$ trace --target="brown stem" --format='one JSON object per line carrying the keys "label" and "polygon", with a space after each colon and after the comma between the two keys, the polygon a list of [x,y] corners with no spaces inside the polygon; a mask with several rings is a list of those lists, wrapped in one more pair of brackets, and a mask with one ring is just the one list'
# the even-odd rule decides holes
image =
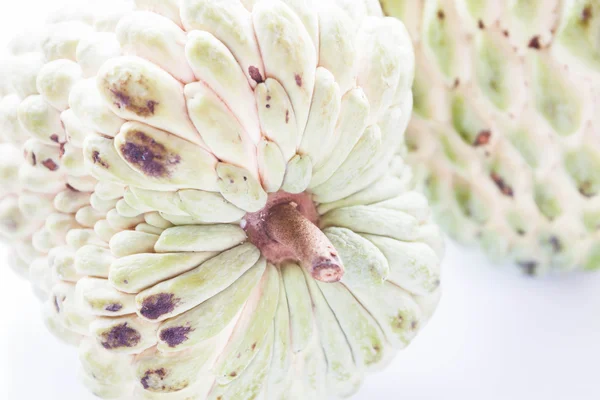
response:
{"label": "brown stem", "polygon": [[341,280],[344,273],[344,267],[333,245],[321,230],[298,211],[293,203],[287,203],[273,207],[270,211],[265,222],[266,231],[270,237],[289,249],[297,256],[303,267],[307,269],[314,278],[323,282],[337,282]]}

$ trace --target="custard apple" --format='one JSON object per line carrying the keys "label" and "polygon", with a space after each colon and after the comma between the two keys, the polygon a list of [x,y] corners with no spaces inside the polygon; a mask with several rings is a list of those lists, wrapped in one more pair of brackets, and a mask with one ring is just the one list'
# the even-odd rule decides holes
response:
{"label": "custard apple", "polygon": [[[82,380],[98,397],[116,399],[318,399],[348,397],[357,391],[366,373],[385,366],[397,351],[407,346],[432,315],[439,298],[443,243],[424,196],[413,190],[411,170],[398,154],[411,113],[414,57],[409,35],[398,19],[384,18],[378,1],[309,0],[139,0],[98,13],[68,9],[54,16],[40,34],[28,34],[13,42],[10,73],[19,125],[29,134],[22,168],[34,168],[46,154],[57,154],[55,174],[53,207],[45,225],[33,235],[34,260],[29,267],[32,283],[45,298],[44,315],[48,326],[57,336],[79,347]],[[45,194],[42,181],[30,189]]]}
{"label": "custard apple", "polygon": [[404,20],[415,46],[417,71],[414,88],[414,116],[407,131],[408,159],[414,167],[417,181],[426,191],[440,222],[451,236],[465,243],[479,243],[495,260],[508,259],[516,262],[525,273],[532,275],[575,270],[592,270],[600,268],[600,119],[597,108],[600,100],[600,0],[476,0],[381,0],[385,12]]}

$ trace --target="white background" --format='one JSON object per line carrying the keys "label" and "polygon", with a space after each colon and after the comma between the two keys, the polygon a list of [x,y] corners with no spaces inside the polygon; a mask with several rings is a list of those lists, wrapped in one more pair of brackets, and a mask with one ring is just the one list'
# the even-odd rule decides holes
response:
{"label": "white background", "polygon": [[[387,370],[368,379],[357,400],[437,399],[450,400],[596,400],[600,399],[600,274],[537,280],[526,279],[516,274],[512,266],[492,266],[480,255],[450,245],[444,268],[444,296],[438,311],[433,320],[407,350],[401,352]],[[40,307],[27,282],[19,279],[4,265],[5,249],[0,247],[0,400],[92,400],[91,396],[78,383],[76,375],[78,361],[75,350],[59,343],[45,330],[40,317]],[[4,47],[12,32],[42,22],[45,14],[63,0],[0,0],[0,47]]]}

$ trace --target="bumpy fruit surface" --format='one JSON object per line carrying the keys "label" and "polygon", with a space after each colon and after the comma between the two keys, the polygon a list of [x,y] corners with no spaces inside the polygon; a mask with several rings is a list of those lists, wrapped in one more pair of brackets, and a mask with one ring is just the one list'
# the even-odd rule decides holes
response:
{"label": "bumpy fruit surface", "polygon": [[452,236],[464,242],[477,242],[495,259],[507,258],[516,262],[525,273],[534,275],[578,269],[592,270],[600,268],[600,120],[598,112],[600,97],[600,2],[596,0],[557,1],[553,0],[470,1],[466,0],[382,0],[384,11],[405,21],[413,39],[416,53],[415,114],[407,133],[411,162],[436,211],[440,222]]}
{"label": "bumpy fruit surface", "polygon": [[[13,42],[12,85],[37,83],[15,98],[19,124],[30,136],[25,165],[34,168],[44,151],[54,152],[59,193],[54,196],[53,219],[34,234],[36,257],[29,270],[35,286],[46,295],[45,320],[55,335],[79,346],[83,381],[98,397],[120,399],[315,399],[350,396],[357,391],[366,373],[384,366],[399,349],[406,347],[431,316],[439,298],[439,265],[444,247],[424,197],[411,189],[411,171],[396,153],[411,115],[414,60],[410,38],[399,20],[383,17],[378,1],[359,3],[345,1],[211,0],[160,1],[139,0],[129,9],[124,6],[106,14],[68,11],[57,15],[41,34]],[[39,60],[34,69],[17,68],[29,59]]]}

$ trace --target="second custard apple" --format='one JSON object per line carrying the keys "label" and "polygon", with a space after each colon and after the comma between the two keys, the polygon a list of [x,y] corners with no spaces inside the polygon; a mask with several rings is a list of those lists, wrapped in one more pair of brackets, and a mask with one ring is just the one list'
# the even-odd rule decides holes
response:
{"label": "second custard apple", "polygon": [[439,219],[453,237],[463,242],[477,242],[496,259],[509,259],[517,263],[527,274],[538,275],[549,272],[581,269],[592,270],[600,267],[600,124],[597,108],[600,90],[600,1],[516,0],[505,1],[427,0],[423,1],[381,0],[386,13],[401,18],[409,28],[415,48],[417,63],[414,91],[414,115],[407,134],[409,151],[421,183],[426,187]]}

